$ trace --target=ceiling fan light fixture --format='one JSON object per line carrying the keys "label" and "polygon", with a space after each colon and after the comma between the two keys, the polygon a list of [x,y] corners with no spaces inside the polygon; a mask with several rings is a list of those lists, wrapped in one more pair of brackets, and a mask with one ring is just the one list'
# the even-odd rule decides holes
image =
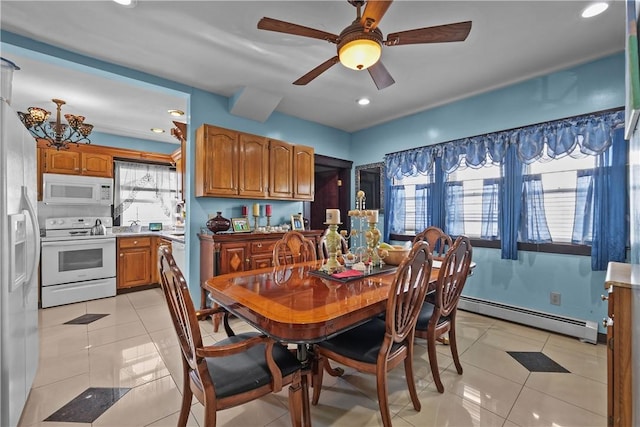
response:
{"label": "ceiling fan light fixture", "polygon": [[355,70],[363,70],[368,68],[376,63],[380,59],[382,47],[379,41],[366,38],[360,38],[348,42],[341,46],[340,47],[338,53],[340,61],[345,67]]}

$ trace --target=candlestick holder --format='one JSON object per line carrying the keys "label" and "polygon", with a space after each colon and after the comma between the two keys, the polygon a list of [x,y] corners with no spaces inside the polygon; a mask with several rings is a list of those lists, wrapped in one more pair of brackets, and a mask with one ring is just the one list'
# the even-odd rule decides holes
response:
{"label": "candlestick holder", "polygon": [[380,240],[381,232],[376,228],[377,222],[369,222],[369,229],[365,233],[365,238],[367,245],[367,253],[370,260],[373,266],[382,266],[382,257],[381,259],[378,249],[378,245]]}
{"label": "candlestick holder", "polygon": [[266,226],[269,227],[270,227],[270,221],[271,215],[266,215],[267,221]]}
{"label": "candlestick holder", "polygon": [[258,225],[259,215],[254,215],[254,231],[257,231],[258,229]]}
{"label": "candlestick holder", "polygon": [[338,261],[338,254],[341,253],[341,238],[337,231],[338,227],[338,224],[328,224],[329,231],[325,237],[327,250],[329,257],[326,263],[321,268],[321,270],[331,274],[342,271],[346,268]]}

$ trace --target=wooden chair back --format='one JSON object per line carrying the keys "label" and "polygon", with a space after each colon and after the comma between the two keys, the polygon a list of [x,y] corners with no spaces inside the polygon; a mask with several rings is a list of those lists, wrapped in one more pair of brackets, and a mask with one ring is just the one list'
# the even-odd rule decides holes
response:
{"label": "wooden chair back", "polygon": [[393,285],[390,289],[385,320],[387,333],[393,342],[398,343],[405,341],[411,333],[411,342],[413,338],[413,334],[418,315],[422,306],[428,288],[433,260],[428,244],[422,240],[414,244],[409,254],[401,263],[397,270]]}
{"label": "wooden chair back", "polygon": [[437,283],[434,302],[440,317],[445,317],[450,315],[457,307],[459,299],[469,273],[472,255],[472,248],[468,236],[459,236],[451,248],[441,266]]}
{"label": "wooden chair back", "polygon": [[447,252],[452,246],[453,242],[451,237],[438,227],[434,226],[430,226],[416,235],[412,242],[414,243],[421,240],[427,241],[435,259],[440,261],[443,260]]}
{"label": "wooden chair back", "polygon": [[273,249],[273,266],[288,265],[301,262],[316,260],[316,251],[314,242],[311,240],[306,238],[300,233],[296,231],[290,231],[284,234],[283,238],[277,241]]}
{"label": "wooden chair back", "polygon": [[256,399],[268,394],[280,392],[284,385],[289,385],[289,404],[292,426],[310,425],[310,413],[305,400],[308,395],[306,379],[302,380],[302,365],[287,348],[275,343],[271,338],[255,333],[246,333],[232,336],[211,346],[204,346],[199,325],[199,312],[196,312],[187,284],[168,247],[162,245],[158,250],[158,266],[160,273],[162,287],[177,335],[182,353],[183,373],[182,403],[177,427],[185,427],[189,417],[193,395],[204,405],[204,423],[206,427],[216,427],[216,411],[239,405]]}

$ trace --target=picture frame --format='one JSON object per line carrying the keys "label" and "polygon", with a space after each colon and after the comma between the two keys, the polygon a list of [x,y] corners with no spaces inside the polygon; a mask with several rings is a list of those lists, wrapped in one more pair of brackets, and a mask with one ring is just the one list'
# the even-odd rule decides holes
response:
{"label": "picture frame", "polygon": [[296,215],[291,215],[291,226],[293,231],[304,231],[304,221],[302,215],[298,214],[294,214]]}
{"label": "picture frame", "polygon": [[232,218],[231,221],[232,225],[232,229],[234,233],[238,233],[251,232],[251,229],[248,217],[241,217],[237,218]]}

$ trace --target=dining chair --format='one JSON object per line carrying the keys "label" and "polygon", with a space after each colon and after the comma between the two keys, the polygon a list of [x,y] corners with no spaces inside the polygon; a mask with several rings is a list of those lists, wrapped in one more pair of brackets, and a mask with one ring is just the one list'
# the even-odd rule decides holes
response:
{"label": "dining chair", "polygon": [[445,391],[439,374],[436,349],[436,341],[444,334],[448,332],[449,344],[451,352],[458,374],[463,374],[463,369],[459,360],[456,338],[456,316],[459,299],[469,272],[472,256],[472,247],[468,237],[460,235],[449,250],[440,268],[433,299],[424,301],[418,317],[415,336],[427,340],[428,354],[431,370],[437,389],[441,394]]}
{"label": "dining chair", "polygon": [[406,380],[414,409],[420,412],[421,406],[417,394],[413,372],[414,337],[416,320],[428,288],[432,264],[432,257],[427,242],[418,242],[412,248],[409,254],[399,266],[390,289],[386,307],[386,315],[384,319],[376,317],[361,325],[340,334],[333,338],[315,344],[313,348],[314,359],[313,368],[313,395],[312,404],[317,405],[320,395],[324,366],[330,359],[363,372],[376,374],[378,402],[384,426],[391,426],[391,417],[388,404],[387,372],[404,362]]}
{"label": "dining chair", "polygon": [[[327,247],[327,243],[326,239],[328,234],[330,230],[328,228],[322,235],[319,240],[318,245],[318,258],[323,260],[328,259],[330,255]],[[345,263],[341,256],[349,252],[348,244],[346,238],[340,234],[340,246],[341,250],[338,255],[338,259],[341,263]]]}
{"label": "dining chair", "polygon": [[275,243],[272,254],[273,266],[288,265],[301,262],[316,260],[316,249],[313,241],[304,237],[305,236],[296,231],[289,231],[279,240]]}
{"label": "dining chair", "polygon": [[430,226],[416,235],[412,242],[414,243],[420,240],[427,241],[432,252],[435,260],[443,260],[448,250],[453,244],[452,238],[441,229],[435,226]]}
{"label": "dining chair", "polygon": [[[193,394],[203,404],[205,426],[212,427],[216,425],[216,411],[240,405],[269,394],[279,392],[283,386],[289,385],[289,407],[292,425],[296,427],[310,424],[309,404],[303,400],[308,398],[307,381],[303,379],[302,365],[293,353],[267,336],[254,332],[234,335],[207,347],[203,344],[199,323],[199,317],[194,307],[187,284],[180,269],[176,266],[170,250],[163,246],[158,249],[158,267],[160,272],[162,288],[177,335],[182,353],[183,377],[183,388],[182,403],[177,427],[186,426],[190,411]],[[219,310],[214,308],[207,311]]]}

